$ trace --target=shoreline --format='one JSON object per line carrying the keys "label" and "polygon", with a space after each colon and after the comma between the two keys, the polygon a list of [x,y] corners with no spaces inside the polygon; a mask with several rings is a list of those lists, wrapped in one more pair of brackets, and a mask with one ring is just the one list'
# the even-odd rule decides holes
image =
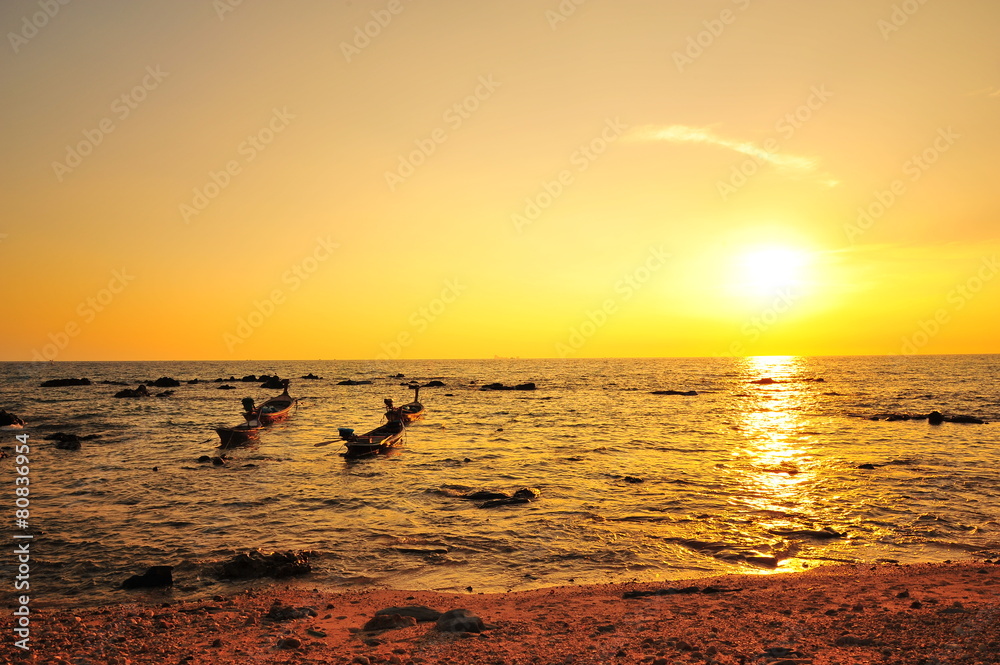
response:
{"label": "shoreline", "polygon": [[[864,564],[823,566],[806,571],[776,575],[728,575],[672,581],[553,587],[502,593],[451,593],[381,589],[373,590],[319,591],[306,581],[250,589],[233,595],[172,602],[138,602],[72,609],[42,609],[32,613],[30,653],[13,648],[10,612],[2,617],[5,659],[27,663],[135,665],[142,663],[238,663],[421,664],[650,663],[657,665],[697,662],[737,665],[760,662],[793,665],[960,663],[1000,663],[1000,564],[977,562],[943,564]],[[383,631],[361,631],[378,609],[419,604],[441,612],[460,608],[470,611],[486,624],[482,633],[442,632],[433,623],[394,618],[401,627]]]}

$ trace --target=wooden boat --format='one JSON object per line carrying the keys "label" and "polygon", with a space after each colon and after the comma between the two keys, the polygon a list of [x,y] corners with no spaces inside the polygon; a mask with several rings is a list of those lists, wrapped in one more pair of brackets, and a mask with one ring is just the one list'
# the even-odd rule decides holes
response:
{"label": "wooden boat", "polygon": [[346,459],[357,459],[386,453],[392,449],[403,445],[406,426],[423,418],[425,407],[418,401],[419,387],[412,402],[398,407],[394,406],[391,399],[386,398],[384,402],[386,409],[386,423],[375,429],[361,435],[355,435],[353,429],[340,428],[339,433],[347,448],[343,455]]}
{"label": "wooden boat", "polygon": [[282,394],[276,397],[269,399],[260,405],[247,411],[247,414],[258,419],[262,425],[267,426],[285,420],[290,414],[292,409],[295,404],[295,400],[288,394],[289,379],[283,380],[284,390]]}
{"label": "wooden boat", "polygon": [[386,416],[390,422],[397,419],[402,421],[407,426],[424,418],[424,407],[419,401],[419,386],[415,388],[415,393],[413,401],[397,408],[392,406],[392,400],[385,400],[387,409]]}
{"label": "wooden boat", "polygon": [[230,448],[245,445],[257,439],[263,426],[259,420],[252,414],[245,413],[246,422],[234,427],[226,428],[216,428],[215,432],[219,435],[221,442],[219,448]]}
{"label": "wooden boat", "polygon": [[340,435],[344,439],[347,449],[342,455],[348,459],[358,459],[383,454],[398,446],[402,445],[405,431],[405,425],[401,419],[396,421],[389,422],[363,435],[355,435],[352,430],[345,428],[340,428]]}

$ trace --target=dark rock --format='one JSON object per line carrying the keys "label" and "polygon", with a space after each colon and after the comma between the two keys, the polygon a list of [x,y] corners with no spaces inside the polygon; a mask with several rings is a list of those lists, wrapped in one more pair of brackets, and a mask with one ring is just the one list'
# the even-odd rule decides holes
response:
{"label": "dark rock", "polygon": [[317,376],[310,372],[310,373],[301,377],[302,379],[313,380],[320,380],[322,377]]}
{"label": "dark rock", "polygon": [[443,632],[461,632],[480,633],[485,630],[485,626],[482,620],[471,612],[464,609],[454,609],[446,612],[439,617],[436,623],[436,629]]}
{"label": "dark rock", "polygon": [[377,613],[374,617],[364,624],[362,631],[379,631],[403,628],[416,625],[417,621],[415,617],[396,614],[381,614]]}
{"label": "dark rock", "polygon": [[[246,382],[258,382],[258,378],[255,375],[251,374],[243,377],[239,381]],[[260,381],[265,381],[270,377],[261,377]]]}
{"label": "dark rock", "polygon": [[859,469],[868,470],[872,470],[878,468],[877,465],[875,465],[871,463],[864,463],[859,465],[855,468]]}
{"label": "dark rock", "polygon": [[347,380],[338,381],[337,385],[349,386],[364,385],[369,385],[373,382],[369,380],[353,380],[347,379]]}
{"label": "dark rock", "polygon": [[169,390],[168,391],[164,391],[156,394],[155,396],[159,398],[163,398],[172,396],[173,395],[175,391]]}
{"label": "dark rock", "polygon": [[423,384],[422,388],[423,387],[445,387],[445,383],[439,380],[433,380]]}
{"label": "dark rock", "polygon": [[162,377],[148,385],[163,388],[178,387],[181,385],[179,381],[169,377]]}
{"label": "dark rock", "polygon": [[125,389],[116,393],[113,397],[117,398],[136,398],[149,397],[150,395],[145,385],[140,385],[135,389]]}
{"label": "dark rock", "polygon": [[480,391],[491,391],[496,390],[500,391],[509,390],[519,390],[523,391],[532,390],[536,390],[536,385],[532,382],[528,382],[523,384],[519,384],[514,386],[507,386],[502,383],[492,383],[484,385],[479,388]]}
{"label": "dark rock", "polygon": [[927,417],[929,424],[934,425],[941,425],[944,421],[944,416],[938,411],[932,411]]}
{"label": "dark rock", "polygon": [[81,446],[81,439],[78,435],[59,432],[52,435],[47,436],[46,439],[55,440],[57,449],[68,450],[72,451],[79,450]]}
{"label": "dark rock", "polygon": [[462,498],[470,500],[478,501],[510,498],[509,494],[501,492],[486,490],[481,490],[464,495]]}
{"label": "dark rock", "polygon": [[907,414],[890,414],[886,419],[887,422],[902,421],[911,420],[910,416]]}
{"label": "dark rock", "polygon": [[64,379],[59,379],[47,380],[40,384],[41,387],[60,387],[73,386],[90,385],[93,383],[87,378],[68,378]]}
{"label": "dark rock", "polygon": [[200,379],[196,378],[189,380],[186,383],[190,385],[195,385],[201,383]]}
{"label": "dark rock", "polygon": [[15,415],[4,410],[0,409],[0,427],[6,426],[23,427],[26,422]]}
{"label": "dark rock", "polygon": [[507,498],[496,499],[487,501],[477,507],[485,509],[509,505],[514,505],[530,503],[530,499],[524,498],[507,497]]}
{"label": "dark rock", "polygon": [[963,415],[958,415],[954,416],[949,416],[944,418],[948,422],[962,424],[986,424],[985,421],[975,417]]}
{"label": "dark rock", "polygon": [[122,589],[129,589],[167,587],[173,585],[172,574],[173,566],[152,566],[143,575],[134,575],[122,582]]}
{"label": "dark rock", "polygon": [[278,640],[276,644],[276,648],[285,650],[292,649],[297,649],[301,646],[301,642],[298,638],[292,637],[286,637]]}
{"label": "dark rock", "polygon": [[536,390],[536,384],[533,382],[526,382],[528,383],[519,384],[514,387],[514,390],[525,391],[532,390]]}
{"label": "dark rock", "polygon": [[98,384],[103,385],[111,385],[126,386],[130,384],[122,381],[108,380],[103,380],[98,382]]}
{"label": "dark rock", "polygon": [[304,607],[298,608],[288,605],[284,605],[281,601],[276,599],[272,604],[270,608],[263,618],[276,622],[280,622],[299,619],[301,618],[318,616],[317,611],[311,607]]}
{"label": "dark rock", "polygon": [[398,374],[392,375],[388,378],[394,378],[398,379],[405,378],[405,375],[402,373],[396,373]]}
{"label": "dark rock", "polygon": [[223,466],[225,463],[225,459],[222,457],[211,457],[210,460],[214,466]]}
{"label": "dark rock", "polygon": [[425,622],[436,621],[440,617],[442,613],[431,608],[421,605],[412,605],[408,606],[395,606],[378,610],[375,615],[397,615],[405,617],[412,617],[418,622]]}
{"label": "dark rock", "polygon": [[230,385],[222,385],[217,388],[217,389],[224,390],[231,390],[235,389],[235,387]]}
{"label": "dark rock", "polygon": [[232,579],[254,579],[266,577],[279,578],[306,574],[312,571],[308,558],[308,553],[304,551],[298,552],[293,551],[265,553],[260,550],[253,550],[245,553],[238,554],[228,561],[222,563],[219,567],[219,576]]}
{"label": "dark rock", "polygon": [[513,494],[513,498],[518,499],[536,500],[540,495],[540,491],[536,488],[526,487],[518,490]]}
{"label": "dark rock", "polygon": [[283,389],[285,386],[285,382],[276,375],[268,378],[261,384],[261,388],[268,389]]}
{"label": "dark rock", "polygon": [[212,457],[207,455],[203,455],[199,457],[197,461],[200,463],[205,463],[210,462],[212,461]]}
{"label": "dark rock", "polygon": [[638,477],[632,476],[626,476],[622,479],[627,483],[632,484],[639,484],[644,482],[644,479]]}
{"label": "dark rock", "polygon": [[698,395],[698,392],[694,390],[685,391],[669,390],[662,390],[658,391],[653,391],[649,394],[658,395],[669,395],[690,396],[694,396]]}
{"label": "dark rock", "polygon": [[777,383],[779,383],[772,378],[768,377],[767,378],[763,378],[749,382],[752,384],[761,385],[771,385]]}

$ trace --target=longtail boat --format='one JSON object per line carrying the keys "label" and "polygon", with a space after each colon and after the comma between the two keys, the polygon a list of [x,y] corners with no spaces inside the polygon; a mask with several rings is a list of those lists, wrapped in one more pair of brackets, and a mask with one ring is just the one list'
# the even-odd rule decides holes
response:
{"label": "longtail boat", "polygon": [[244,413],[246,422],[236,426],[227,428],[216,428],[215,431],[219,435],[221,442],[219,448],[230,448],[245,445],[257,439],[263,427],[262,423],[252,414]]}
{"label": "longtail boat", "polygon": [[345,442],[346,450],[342,455],[348,459],[358,459],[383,454],[403,445],[406,427],[424,417],[424,406],[418,401],[419,387],[413,401],[397,408],[391,399],[384,398],[386,423],[364,434],[356,435],[351,428],[338,428],[339,435]]}
{"label": "longtail boat", "polygon": [[288,378],[282,381],[284,389],[280,395],[269,399],[257,407],[253,407],[253,400],[249,398],[244,399],[244,407],[247,414],[259,420],[262,425],[269,425],[286,420],[295,404],[295,400],[288,394],[289,382]]}

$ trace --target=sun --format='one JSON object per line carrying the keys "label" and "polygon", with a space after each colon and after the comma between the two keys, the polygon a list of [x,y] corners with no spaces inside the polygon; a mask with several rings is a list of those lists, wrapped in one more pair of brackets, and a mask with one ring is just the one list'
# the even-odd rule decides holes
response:
{"label": "sun", "polygon": [[809,252],[796,248],[781,246],[766,246],[750,249],[741,255],[738,270],[740,281],[750,290],[758,294],[773,293],[781,289],[792,288],[801,284],[804,279],[811,260]]}

